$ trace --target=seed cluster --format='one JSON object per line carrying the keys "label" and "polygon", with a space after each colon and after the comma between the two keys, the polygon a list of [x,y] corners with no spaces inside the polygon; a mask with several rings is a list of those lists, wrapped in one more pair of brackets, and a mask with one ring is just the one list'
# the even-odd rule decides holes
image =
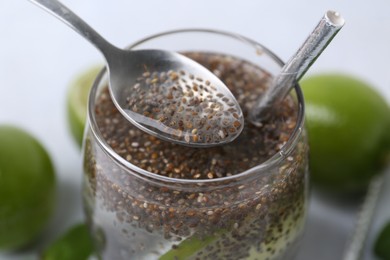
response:
{"label": "seed cluster", "polygon": [[[294,242],[301,229],[305,211],[306,162],[307,150],[305,142],[301,139],[292,154],[277,167],[264,174],[255,174],[253,179],[238,178],[230,181],[226,179],[220,187],[215,184],[169,187],[163,182],[159,183],[151,182],[128,173],[111,161],[92,139],[87,139],[85,147],[85,169],[86,177],[84,198],[86,202],[87,218],[104,234],[106,243],[99,254],[108,259],[133,259],[156,258],[170,249],[179,256],[182,249],[181,241],[188,239],[206,240],[210,243],[198,250],[194,259],[244,259],[253,255],[261,259],[273,259],[285,253],[288,244]],[[187,147],[159,140],[128,124],[114,106],[106,88],[98,98],[95,110],[96,121],[103,137],[115,152],[134,165],[153,173],[173,178],[188,179],[212,179],[235,175],[260,164],[279,151],[288,139],[295,126],[296,113],[292,99],[286,99],[280,107],[260,129],[247,123],[240,136],[234,141],[225,145],[204,149]],[[259,68],[247,62],[228,56],[206,53],[186,53],[192,58],[204,65],[230,86],[245,115],[270,82],[270,76]]]}
{"label": "seed cluster", "polygon": [[243,119],[241,111],[237,104],[230,95],[225,94],[214,86],[209,80],[205,80],[200,77],[182,71],[152,72],[144,72],[142,76],[137,79],[137,83],[131,87],[130,94],[127,98],[127,109],[142,116],[141,123],[153,128],[160,133],[166,135],[175,140],[180,140],[186,143],[218,143],[233,140],[241,131],[243,127]]}

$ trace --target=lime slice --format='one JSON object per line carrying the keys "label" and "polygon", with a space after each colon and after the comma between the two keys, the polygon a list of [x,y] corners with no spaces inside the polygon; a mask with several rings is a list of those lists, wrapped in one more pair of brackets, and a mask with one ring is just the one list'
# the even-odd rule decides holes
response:
{"label": "lime slice", "polygon": [[194,237],[190,237],[186,239],[173,249],[170,250],[159,258],[159,260],[171,260],[173,259],[178,260],[182,260],[189,259],[187,258],[196,254],[196,253],[200,251],[204,248],[209,245],[213,242],[219,237],[218,235],[214,235],[201,240],[201,239]]}
{"label": "lime slice", "polygon": [[93,243],[88,231],[88,227],[84,224],[77,224],[70,229],[58,239],[54,242],[46,249],[42,255],[42,260],[85,260],[89,258],[93,253]]}
{"label": "lime slice", "polygon": [[359,192],[366,188],[372,176],[378,173],[385,165],[383,160],[390,152],[390,146],[388,141],[390,137],[390,109],[385,99],[365,82],[350,76],[335,74],[324,74],[308,77],[300,82],[303,90],[306,104],[306,119],[309,139],[310,153],[310,168],[312,180],[317,186],[331,191],[352,192]]}
{"label": "lime slice", "polygon": [[[196,259],[201,259],[198,257],[203,256],[211,255],[218,259],[235,258],[231,251],[237,250],[242,242],[231,236],[233,235],[225,230],[222,230],[213,235],[202,239],[192,236],[184,240],[160,257],[159,260],[169,260],[173,259],[177,260]],[[273,259],[275,253],[283,255],[285,249],[299,236],[305,221],[304,215],[297,217],[297,214],[291,214],[280,224],[276,225],[272,224],[268,225],[264,233],[264,240],[268,240],[273,242],[266,245],[264,241],[259,245],[254,246],[253,243],[251,246],[247,256],[245,259],[251,260],[262,259]],[[252,229],[248,221],[239,232],[247,232]],[[286,238],[286,232],[290,233]]]}
{"label": "lime slice", "polygon": [[95,66],[84,71],[80,73],[70,85],[67,97],[67,111],[68,121],[70,128],[72,134],[78,145],[81,147],[83,136],[87,113],[88,96],[94,80],[99,72],[102,68],[101,66]]}
{"label": "lime slice", "polygon": [[24,131],[12,126],[6,126],[0,126],[0,249],[14,249],[25,245],[33,240],[42,230],[49,218],[54,208],[55,196],[55,176],[53,166],[48,154],[36,139]]}

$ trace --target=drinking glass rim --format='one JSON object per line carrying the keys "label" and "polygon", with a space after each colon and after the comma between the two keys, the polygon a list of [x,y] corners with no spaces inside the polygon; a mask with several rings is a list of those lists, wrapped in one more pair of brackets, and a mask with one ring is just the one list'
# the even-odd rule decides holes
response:
{"label": "drinking glass rim", "polygon": [[[94,111],[95,100],[97,89],[103,77],[106,73],[105,66],[99,73],[95,79],[89,94],[87,120],[92,133],[99,145],[106,154],[113,159],[129,174],[139,177],[146,177],[158,181],[162,181],[166,183],[183,184],[197,184],[218,183],[235,180],[244,177],[248,177],[254,174],[265,174],[267,169],[272,167],[288,157],[290,152],[301,135],[303,130],[305,105],[302,91],[298,83],[293,86],[297,97],[298,112],[296,124],[286,143],[282,146],[280,150],[262,163],[235,175],[211,179],[182,179],[169,177],[156,174],[141,168],[129,162],[115,152],[103,138],[95,120]],[[209,33],[229,37],[238,40],[255,48],[259,49],[275,61],[281,68],[285,63],[276,55],[266,47],[255,41],[239,34],[214,29],[192,28],[171,30],[151,35],[135,42],[128,47],[130,49],[134,48],[141,44],[150,40],[164,36],[182,33]]]}

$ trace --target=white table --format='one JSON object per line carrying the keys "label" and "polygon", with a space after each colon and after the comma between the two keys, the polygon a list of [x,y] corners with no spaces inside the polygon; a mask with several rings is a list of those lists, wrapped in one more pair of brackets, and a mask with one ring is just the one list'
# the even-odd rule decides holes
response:
{"label": "white table", "polygon": [[[390,59],[390,2],[385,0],[366,1],[362,0],[348,1],[329,0],[321,2],[308,0],[288,1],[277,0],[269,1],[242,0],[238,1],[214,0],[181,1],[177,0],[155,1],[128,1],[64,0],[65,4],[72,8],[107,38],[119,46],[125,46],[132,41],[157,32],[178,28],[191,27],[213,28],[240,33],[267,45],[285,61],[295,51],[327,9],[336,9],[346,18],[346,25],[312,68],[309,73],[328,71],[344,72],[359,76],[374,86],[390,101],[390,71],[388,63]],[[83,220],[80,196],[81,168],[80,152],[70,136],[65,116],[65,98],[68,85],[77,73],[93,64],[103,63],[102,57],[92,46],[61,23],[27,1],[0,1],[0,123],[16,124],[34,134],[44,145],[52,156],[58,179],[58,207],[41,239],[33,246],[17,254],[0,254],[0,259],[34,259],[36,252],[74,223]],[[306,236],[298,259],[339,259],[354,223],[359,205],[355,203],[342,204],[324,200],[314,192],[312,196]],[[390,181],[388,177],[386,184],[387,190],[383,195],[369,235],[364,259],[374,259],[370,254],[372,241],[384,222],[390,218]]]}

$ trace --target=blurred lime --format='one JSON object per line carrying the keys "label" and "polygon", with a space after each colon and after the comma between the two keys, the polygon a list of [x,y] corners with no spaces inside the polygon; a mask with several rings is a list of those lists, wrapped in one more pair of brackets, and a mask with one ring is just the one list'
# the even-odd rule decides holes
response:
{"label": "blurred lime", "polygon": [[84,129],[87,113],[87,105],[89,92],[92,86],[93,82],[96,77],[98,73],[102,68],[101,66],[96,66],[88,69],[80,73],[74,80],[70,85],[67,97],[67,114],[71,132],[74,138],[81,148]]}
{"label": "blurred lime", "polygon": [[325,74],[308,77],[300,82],[303,90],[306,104],[306,116],[310,148],[310,169],[313,182],[332,191],[357,192],[364,189],[373,175],[379,172],[384,165],[383,158],[389,153],[390,125],[390,111],[388,105],[381,95],[368,85],[360,80],[349,76],[337,74]]}
{"label": "blurred lime", "polygon": [[93,244],[88,231],[88,227],[84,224],[77,224],[71,228],[62,236],[54,242],[46,249],[42,255],[41,260],[85,260],[89,258],[93,253]]}
{"label": "blurred lime", "polygon": [[383,228],[376,239],[374,246],[374,253],[381,259],[390,259],[390,222],[388,222]]}
{"label": "blurred lime", "polygon": [[24,131],[12,126],[6,126],[4,125],[0,127],[0,249],[15,249],[28,243],[34,239],[40,232],[43,228],[51,214],[54,206],[55,196],[55,176],[53,166],[48,154],[36,139]]}

